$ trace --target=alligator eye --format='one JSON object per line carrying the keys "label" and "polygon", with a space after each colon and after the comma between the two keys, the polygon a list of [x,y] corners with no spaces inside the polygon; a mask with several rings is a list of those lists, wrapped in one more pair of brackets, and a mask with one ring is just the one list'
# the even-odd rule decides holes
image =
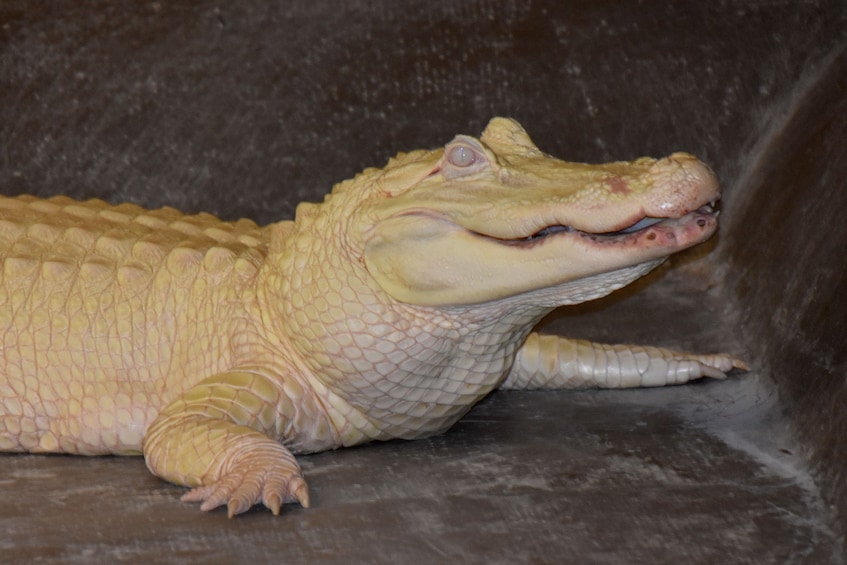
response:
{"label": "alligator eye", "polygon": [[449,162],[454,166],[463,168],[471,166],[477,161],[478,157],[476,153],[472,148],[461,145],[453,147],[449,152],[448,157]]}
{"label": "alligator eye", "polygon": [[457,179],[463,177],[475,175],[482,172],[492,164],[486,150],[478,140],[467,136],[459,135],[445,147],[440,169],[440,173],[447,179]]}

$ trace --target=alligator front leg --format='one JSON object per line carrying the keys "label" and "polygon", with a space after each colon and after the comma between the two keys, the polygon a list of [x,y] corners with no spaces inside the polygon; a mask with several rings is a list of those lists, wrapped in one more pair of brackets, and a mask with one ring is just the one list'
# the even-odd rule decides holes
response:
{"label": "alligator front leg", "polygon": [[747,365],[736,357],[724,354],[703,355],[684,353],[657,347],[601,344],[583,340],[575,340],[553,335],[531,333],[519,351],[512,369],[500,388],[525,390],[532,389],[609,388],[647,387],[680,384],[704,377],[723,379],[728,371],[735,369],[749,370]]}
{"label": "alligator front leg", "polygon": [[181,498],[188,502],[203,502],[200,509],[207,511],[226,503],[230,518],[261,502],[277,515],[283,503],[297,501],[304,507],[309,506],[309,494],[299,466],[292,453],[275,439],[284,435],[284,427],[296,417],[296,408],[271,380],[259,374],[247,371],[221,373],[205,380],[187,391],[163,410],[148,430],[143,443],[143,451],[148,468],[156,475],[172,482],[194,488]]}

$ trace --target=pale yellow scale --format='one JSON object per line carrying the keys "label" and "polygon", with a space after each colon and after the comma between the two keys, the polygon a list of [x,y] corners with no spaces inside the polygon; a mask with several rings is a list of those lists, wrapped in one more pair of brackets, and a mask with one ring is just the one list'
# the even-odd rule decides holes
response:
{"label": "pale yellow scale", "polygon": [[61,196],[45,200],[24,196],[16,198],[0,198],[0,256],[3,262],[0,301],[0,450],[79,453],[140,453],[143,434],[164,404],[193,382],[190,377],[193,368],[201,376],[213,369],[211,359],[228,357],[215,351],[217,343],[208,342],[208,356],[183,362],[171,373],[171,361],[191,342],[212,338],[203,328],[215,325],[213,302],[191,300],[231,275],[238,257],[243,274],[255,273],[258,259],[243,259],[261,245],[259,229],[253,222],[224,223],[209,215],[185,216],[170,208],[148,211],[133,205],[112,206],[97,200],[80,203]]}

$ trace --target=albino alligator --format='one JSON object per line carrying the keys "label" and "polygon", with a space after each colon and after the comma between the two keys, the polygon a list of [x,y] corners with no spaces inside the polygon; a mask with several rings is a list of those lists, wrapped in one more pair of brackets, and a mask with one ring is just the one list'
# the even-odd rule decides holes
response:
{"label": "albino alligator", "polygon": [[445,431],[492,389],[661,386],[703,377],[721,378],[744,363],[730,355],[694,355],[648,347],[610,346],[529,332],[553,308],[601,297],[647,273],[671,254],[706,240],[716,229],[717,182],[708,168],[689,154],[593,166],[563,162],[540,152],[517,122],[496,117],[479,139],[459,135],[442,149],[400,154],[381,170],[371,169],[335,187],[322,204],[300,204],[295,219],[261,227],[249,221],[224,222],[208,214],[184,215],[171,208],[149,211],[128,203],[113,207],[99,200],[0,198],[0,333],[0,451],[93,454],[143,454],[153,474],[193,489],[182,497],[208,510],[226,503],[230,517],[261,502],[277,514],[285,501],[309,505],[308,490],[294,455],[391,438],[420,438]]}

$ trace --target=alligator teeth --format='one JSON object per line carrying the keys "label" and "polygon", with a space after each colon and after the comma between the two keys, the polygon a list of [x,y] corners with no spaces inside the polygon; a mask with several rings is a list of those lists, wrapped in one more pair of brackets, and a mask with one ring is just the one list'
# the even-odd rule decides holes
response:
{"label": "alligator teeth", "polygon": [[553,225],[545,228],[526,238],[528,240],[532,240],[548,236],[554,234],[564,232],[572,232],[573,228],[569,226],[559,225]]}
{"label": "alligator teeth", "polygon": [[629,227],[614,233],[619,234],[626,234],[635,232],[646,228],[656,224],[664,220],[661,218],[646,217]]}

